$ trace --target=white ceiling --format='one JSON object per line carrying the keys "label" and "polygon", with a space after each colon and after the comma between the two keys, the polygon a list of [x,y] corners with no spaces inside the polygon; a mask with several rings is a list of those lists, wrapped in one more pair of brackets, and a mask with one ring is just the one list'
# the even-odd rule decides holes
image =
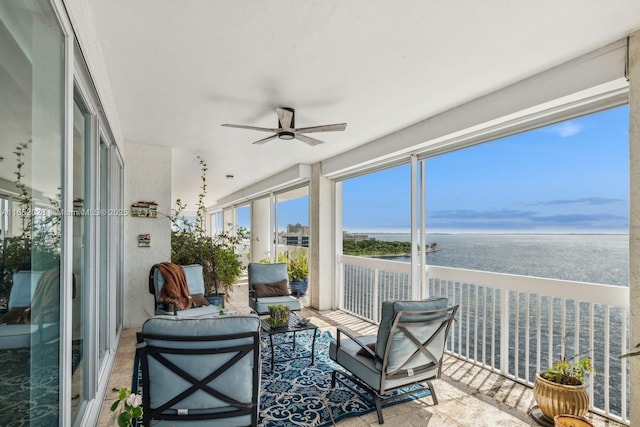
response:
{"label": "white ceiling", "polygon": [[[369,0],[180,0],[92,0],[88,2],[101,45],[125,141],[173,147],[173,197],[193,203],[198,192],[199,174],[197,154],[206,160],[209,167],[207,204],[299,163],[312,163],[326,159],[533,75],[622,38],[640,28],[640,0],[485,0],[481,1]],[[327,143],[313,148],[299,141],[272,140],[261,146],[251,143],[270,134],[255,131],[220,127],[223,122],[275,128],[278,122],[273,108],[278,106],[295,107],[297,127],[347,122],[347,131],[311,134]],[[233,173],[233,181],[224,177]]]}

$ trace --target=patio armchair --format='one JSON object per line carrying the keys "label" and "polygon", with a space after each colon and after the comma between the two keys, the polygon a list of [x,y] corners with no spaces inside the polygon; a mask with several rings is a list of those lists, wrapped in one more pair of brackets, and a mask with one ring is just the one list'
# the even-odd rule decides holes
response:
{"label": "patio armchair", "polygon": [[275,263],[271,264],[253,263],[249,263],[248,271],[249,305],[257,314],[265,314],[269,313],[268,306],[282,304],[288,306],[290,310],[300,310],[302,305],[300,300],[290,295],[290,291],[288,285],[288,276],[287,263]]}
{"label": "patio armchair", "polygon": [[[430,391],[434,404],[438,403],[435,391],[430,380],[440,378],[443,355],[450,326],[458,309],[457,305],[448,307],[447,298],[435,297],[420,301],[386,301],[382,303],[381,319],[377,335],[356,337],[338,327],[336,341],[330,343],[330,358],[346,370],[335,370],[332,374],[332,388],[338,382],[348,387],[365,399],[375,405],[379,424],[383,424],[382,406],[386,404],[420,392]],[[395,390],[399,391],[393,395],[387,393]],[[366,394],[362,394],[361,389],[366,390]]]}
{"label": "patio armchair", "polygon": [[144,426],[159,425],[190,426],[257,426],[260,382],[260,341],[259,337],[260,319],[255,314],[202,317],[157,316],[146,321],[137,336],[138,344],[138,356],[142,367],[143,422]]}

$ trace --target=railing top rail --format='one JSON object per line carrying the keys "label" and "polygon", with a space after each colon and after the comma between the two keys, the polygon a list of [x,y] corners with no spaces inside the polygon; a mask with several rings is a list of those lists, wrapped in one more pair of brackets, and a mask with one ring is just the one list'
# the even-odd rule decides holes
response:
{"label": "railing top rail", "polygon": [[501,289],[527,292],[533,294],[563,298],[584,302],[629,308],[629,288],[625,287],[575,281],[510,274],[437,266],[427,266],[428,277],[463,283],[467,283]]}
{"label": "railing top rail", "polygon": [[364,257],[360,256],[340,255],[339,258],[339,262],[351,265],[393,272],[396,272],[409,274],[411,271],[411,264],[406,262],[394,261],[378,258]]}

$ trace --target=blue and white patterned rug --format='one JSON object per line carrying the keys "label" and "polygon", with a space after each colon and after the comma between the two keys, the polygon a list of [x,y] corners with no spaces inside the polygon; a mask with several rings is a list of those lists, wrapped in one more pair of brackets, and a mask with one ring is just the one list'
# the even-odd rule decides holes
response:
{"label": "blue and white patterned rug", "polygon": [[[321,427],[330,426],[346,418],[360,416],[376,410],[374,406],[346,387],[338,384],[335,389],[331,389],[331,374],[338,366],[329,357],[329,343],[334,340],[330,332],[318,330],[316,335],[314,364],[310,366],[310,358],[305,358],[277,363],[272,372],[270,364],[271,358],[270,348],[264,348],[261,352],[262,366],[260,406],[258,425],[262,427]],[[312,333],[298,333],[296,349],[297,355],[309,355]],[[429,395],[428,390],[396,401],[393,405]],[[136,363],[134,381],[141,385],[141,376]],[[276,347],[276,362],[281,356],[280,347]],[[266,344],[270,341],[264,333],[262,339]]]}

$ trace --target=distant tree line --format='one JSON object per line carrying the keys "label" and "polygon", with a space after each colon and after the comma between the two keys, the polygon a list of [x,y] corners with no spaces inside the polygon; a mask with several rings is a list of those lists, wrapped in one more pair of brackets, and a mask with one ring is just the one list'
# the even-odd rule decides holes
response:
{"label": "distant tree line", "polygon": [[[343,253],[346,255],[362,256],[383,255],[396,255],[411,254],[411,242],[393,241],[365,240],[355,242],[350,240],[348,241],[343,241]],[[427,245],[427,252],[436,251],[438,246],[435,242],[430,245]]]}

